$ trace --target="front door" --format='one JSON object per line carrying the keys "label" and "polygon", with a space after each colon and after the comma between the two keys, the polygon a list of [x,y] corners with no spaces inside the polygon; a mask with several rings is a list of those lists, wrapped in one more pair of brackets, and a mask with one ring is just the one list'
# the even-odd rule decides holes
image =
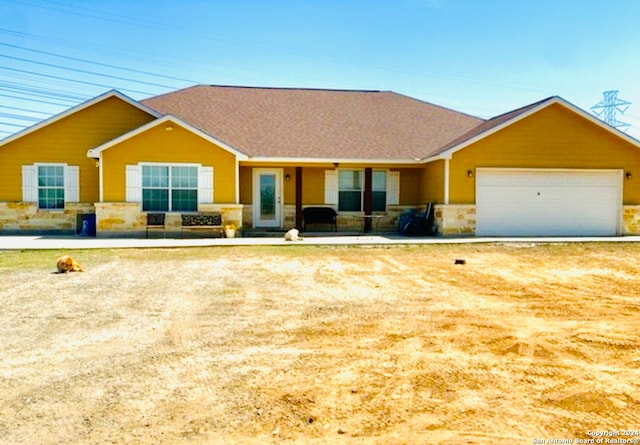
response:
{"label": "front door", "polygon": [[282,226],[282,169],[254,169],[253,180],[253,227],[261,227],[270,228],[274,227],[278,228]]}

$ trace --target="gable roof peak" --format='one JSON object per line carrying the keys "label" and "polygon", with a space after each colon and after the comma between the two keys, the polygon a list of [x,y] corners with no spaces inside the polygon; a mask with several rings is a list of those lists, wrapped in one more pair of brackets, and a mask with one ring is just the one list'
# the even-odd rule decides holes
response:
{"label": "gable roof peak", "polygon": [[246,155],[233,147],[219,140],[204,132],[175,116],[167,114],[121,135],[87,151],[87,157],[92,158],[98,158],[101,152],[135,136],[145,132],[151,129],[162,125],[171,124],[167,129],[171,130],[173,125],[177,125],[194,134],[217,145],[233,154],[239,159],[247,159]]}
{"label": "gable roof peak", "polygon": [[0,147],[19,138],[24,136],[80,111],[90,107],[105,100],[115,97],[147,113],[152,116],[157,118],[161,116],[157,111],[135,100],[115,89],[111,89],[97,96],[87,100],[41,121],[33,125],[23,129],[5,138],[0,140]]}
{"label": "gable roof peak", "polygon": [[519,121],[545,108],[554,104],[559,104],[574,113],[588,120],[619,137],[620,137],[637,146],[640,147],[640,141],[615,128],[558,95],[554,95],[541,100],[507,112],[489,119],[457,138],[451,141],[441,149],[436,158],[449,158],[454,153],[470,145],[475,142]]}

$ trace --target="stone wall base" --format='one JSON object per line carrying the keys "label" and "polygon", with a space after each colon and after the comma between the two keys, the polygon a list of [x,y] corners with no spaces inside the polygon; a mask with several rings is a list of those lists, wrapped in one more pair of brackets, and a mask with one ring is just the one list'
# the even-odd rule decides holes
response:
{"label": "stone wall base", "polygon": [[640,235],[640,205],[627,205],[623,207],[623,235]]}
{"label": "stone wall base", "polygon": [[435,205],[435,222],[437,233],[443,236],[455,236],[466,235],[471,236],[475,235],[476,225],[476,206],[472,204],[456,204],[442,205]]}
{"label": "stone wall base", "polygon": [[72,235],[80,232],[81,227],[78,227],[78,214],[91,214],[95,213],[95,209],[93,205],[88,203],[65,203],[65,208],[60,210],[48,210],[38,209],[37,203],[19,202],[0,202],[0,234],[57,234]]}
{"label": "stone wall base", "polygon": [[[142,212],[140,203],[67,203],[64,210],[39,210],[36,203],[14,202],[0,202],[0,234],[10,235],[19,234],[78,234],[81,228],[78,224],[78,215],[95,213],[97,237],[135,237],[146,236],[146,212]],[[435,205],[435,223],[437,234],[444,236],[474,235],[476,226],[476,206],[467,204],[443,205]],[[222,211],[224,225],[234,224],[239,230],[242,226],[252,228],[252,205],[234,204],[199,204],[199,212]],[[623,209],[623,235],[640,235],[640,205],[625,205]],[[390,206],[385,214],[378,222],[377,230],[381,232],[397,232],[398,217],[405,211],[417,208],[412,206]],[[338,231],[355,231],[361,229],[361,220],[349,214],[341,214],[338,218]],[[180,213],[166,213],[166,236],[180,235],[181,231]],[[284,205],[283,229],[295,227],[295,205]],[[417,212],[423,212],[425,208],[418,208]]]}
{"label": "stone wall base", "polygon": [[[147,212],[143,212],[140,203],[131,203],[118,202],[114,203],[95,203],[97,237],[147,237]],[[197,207],[199,212],[207,212],[220,211],[222,215],[223,225],[235,225],[237,230],[242,228],[242,222],[243,204],[201,204]],[[181,214],[179,213],[165,212],[165,228],[163,236],[170,237],[178,237],[183,236]],[[202,233],[208,236],[209,232],[203,230]],[[159,229],[153,229],[154,235]]]}
{"label": "stone wall base", "polygon": [[96,232],[98,237],[138,237],[146,235],[146,213],[142,213],[140,203],[130,203],[118,202],[116,203],[96,203]]}

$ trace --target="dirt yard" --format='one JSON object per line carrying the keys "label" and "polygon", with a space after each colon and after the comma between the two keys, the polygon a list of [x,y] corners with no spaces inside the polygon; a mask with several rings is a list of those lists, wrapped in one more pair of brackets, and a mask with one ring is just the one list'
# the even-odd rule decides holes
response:
{"label": "dirt yard", "polygon": [[[150,250],[0,252],[0,443],[13,444],[200,444],[339,443],[360,444],[495,444],[580,443],[577,439],[640,440],[640,245],[623,243],[538,245],[522,243],[407,247],[232,247]],[[55,274],[55,259],[68,252],[88,268],[85,273]]]}

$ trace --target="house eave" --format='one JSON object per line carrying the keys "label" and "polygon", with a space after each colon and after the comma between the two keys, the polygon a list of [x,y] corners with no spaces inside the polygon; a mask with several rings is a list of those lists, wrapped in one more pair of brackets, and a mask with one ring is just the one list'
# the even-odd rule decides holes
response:
{"label": "house eave", "polygon": [[388,164],[419,165],[422,161],[418,158],[411,159],[401,158],[397,159],[389,158],[331,158],[309,157],[270,157],[258,156],[256,157],[248,157],[245,161],[250,162],[270,164],[276,163],[289,164],[325,164],[329,163],[338,164],[373,164],[377,165]]}

